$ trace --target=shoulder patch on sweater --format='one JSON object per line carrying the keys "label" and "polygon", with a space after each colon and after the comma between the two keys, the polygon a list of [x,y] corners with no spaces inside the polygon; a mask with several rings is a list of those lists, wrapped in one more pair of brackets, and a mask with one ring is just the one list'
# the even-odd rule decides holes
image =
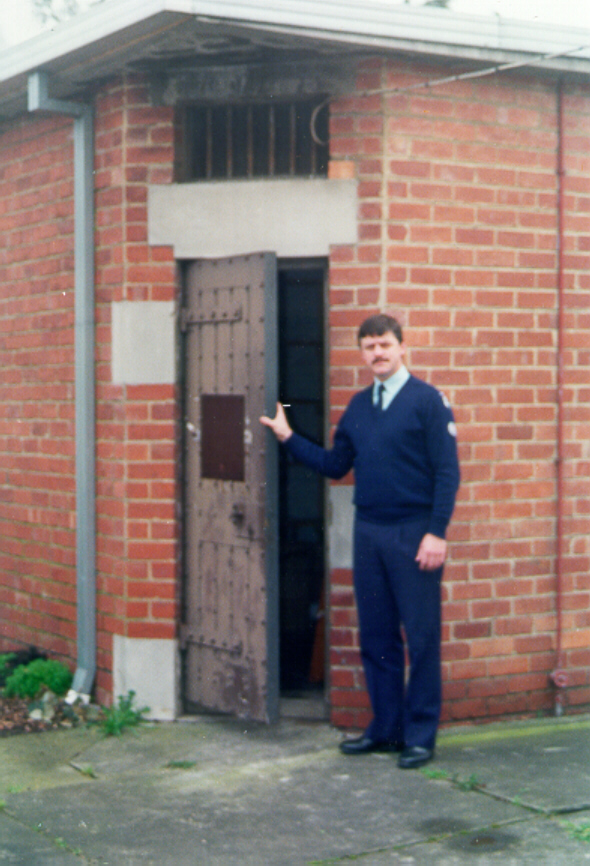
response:
{"label": "shoulder patch on sweater", "polygon": [[[447,426],[448,433],[455,438],[457,437],[457,428],[455,423],[452,419]],[[446,409],[450,412],[452,411],[450,402],[444,393],[440,391],[438,391],[442,401]]]}

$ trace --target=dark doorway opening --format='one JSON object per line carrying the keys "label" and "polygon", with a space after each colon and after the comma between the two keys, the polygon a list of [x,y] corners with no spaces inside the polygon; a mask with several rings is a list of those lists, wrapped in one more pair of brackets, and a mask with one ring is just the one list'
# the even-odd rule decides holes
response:
{"label": "dark doorway opening", "polygon": [[[322,477],[294,461],[281,448],[279,462],[280,686],[282,698],[298,698],[323,693],[325,661],[324,581],[325,577],[324,482]],[[279,351],[279,399],[285,405],[292,428],[320,444],[324,442],[325,418],[325,367],[324,302],[326,271],[325,262],[279,262],[278,277]]]}

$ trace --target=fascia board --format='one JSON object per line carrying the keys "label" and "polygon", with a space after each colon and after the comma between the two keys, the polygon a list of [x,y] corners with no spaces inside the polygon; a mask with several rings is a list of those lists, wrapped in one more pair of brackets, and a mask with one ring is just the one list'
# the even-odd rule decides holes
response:
{"label": "fascia board", "polygon": [[536,55],[586,47],[578,56],[590,59],[590,28],[557,27],[553,24],[505,19],[495,16],[478,16],[458,14],[434,7],[408,7],[399,0],[397,6],[392,4],[393,0],[267,0],[162,0],[166,9],[207,18],[255,25],[261,29],[295,33],[324,40],[341,41],[352,45],[410,50],[419,46],[422,54],[430,48],[433,54],[456,56],[459,48],[474,49],[463,56],[473,56],[473,50],[483,56],[489,50],[488,58],[504,56],[504,52]]}
{"label": "fascia board", "polygon": [[552,51],[559,45],[576,46],[584,43],[583,35],[590,43],[590,29],[567,27],[557,27],[553,24],[505,19],[495,16],[478,16],[458,14],[434,7],[408,7],[399,0],[397,6],[390,0],[280,0],[266,2],[243,2],[239,0],[163,0],[167,8],[216,19],[228,19],[256,24],[283,27],[309,33],[321,32],[325,37],[336,39],[340,36],[350,38],[356,35],[384,40],[388,38],[449,46],[462,45],[499,50],[538,53]]}
{"label": "fascia board", "polygon": [[91,51],[102,52],[101,42],[111,42],[115,51],[120,42],[126,46],[157,36],[158,31],[177,26],[184,15],[227,24],[240,24],[254,28],[343,43],[352,46],[412,51],[439,56],[479,58],[483,61],[509,58],[510,54],[535,55],[565,51],[586,46],[574,59],[590,60],[590,30],[488,17],[457,15],[443,9],[392,6],[390,0],[267,0],[117,0],[98,5],[45,33],[5,50],[0,58],[0,82],[7,82],[36,69],[66,66],[66,58],[76,56],[81,66]]}

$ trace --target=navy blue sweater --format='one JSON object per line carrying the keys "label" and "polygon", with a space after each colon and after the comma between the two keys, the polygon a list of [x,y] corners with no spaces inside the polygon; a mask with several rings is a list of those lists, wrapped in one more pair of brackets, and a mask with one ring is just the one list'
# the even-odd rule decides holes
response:
{"label": "navy blue sweater", "polygon": [[322,474],[335,479],[342,478],[353,466],[355,477],[355,503],[359,517],[372,523],[389,523],[423,518],[428,520],[428,532],[443,538],[452,514],[459,483],[459,470],[454,419],[446,398],[432,386],[411,375],[385,411],[376,408],[372,401],[372,386],[354,396],[339,422],[331,449],[325,449],[295,433],[285,442],[285,447],[294,458]]}

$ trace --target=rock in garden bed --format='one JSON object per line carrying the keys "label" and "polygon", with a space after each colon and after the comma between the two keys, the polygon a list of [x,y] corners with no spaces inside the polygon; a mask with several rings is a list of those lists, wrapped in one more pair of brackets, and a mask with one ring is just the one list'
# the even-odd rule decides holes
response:
{"label": "rock in garden bed", "polygon": [[0,737],[23,733],[36,733],[51,730],[74,727],[83,724],[89,724],[99,721],[101,710],[98,706],[78,702],[72,705],[50,693],[46,693],[42,698],[34,702],[20,698],[9,698],[0,696]]}
{"label": "rock in garden bed", "polygon": [[49,730],[59,727],[57,723],[52,723],[45,720],[37,720],[29,718],[29,701],[19,698],[7,698],[0,696],[0,737],[21,733],[31,733]]}

